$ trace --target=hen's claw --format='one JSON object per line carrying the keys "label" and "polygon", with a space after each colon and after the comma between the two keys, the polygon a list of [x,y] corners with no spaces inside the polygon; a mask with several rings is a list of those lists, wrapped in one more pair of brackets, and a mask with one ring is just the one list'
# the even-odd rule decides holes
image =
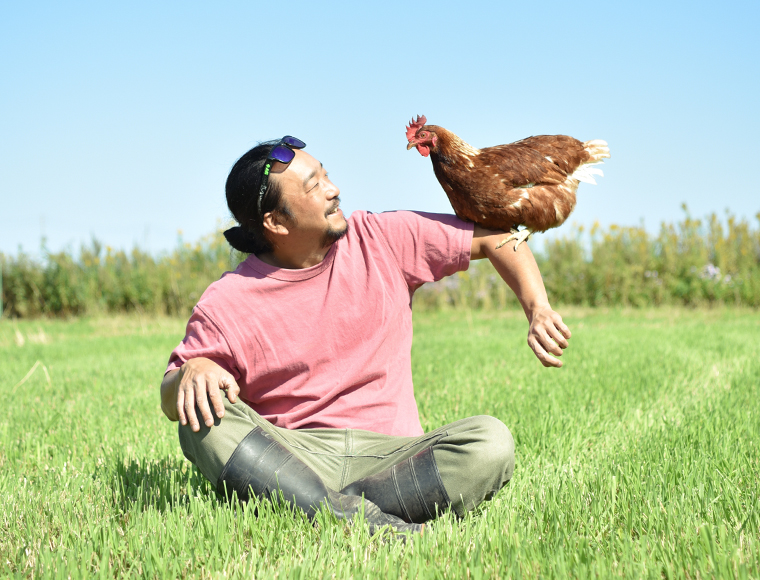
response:
{"label": "hen's claw", "polygon": [[522,242],[526,242],[533,232],[526,228],[519,231],[512,229],[510,234],[507,238],[503,240],[497,245],[495,249],[499,249],[507,243],[512,240],[517,240],[514,246],[514,251],[517,251],[518,247]]}

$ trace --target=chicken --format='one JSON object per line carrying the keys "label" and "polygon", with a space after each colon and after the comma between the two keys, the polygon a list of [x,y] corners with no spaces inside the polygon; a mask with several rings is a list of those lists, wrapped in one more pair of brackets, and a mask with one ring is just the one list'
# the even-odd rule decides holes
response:
{"label": "chicken", "polygon": [[[415,147],[422,156],[431,158],[435,175],[446,193],[457,216],[461,219],[477,223],[488,229],[511,230],[511,235],[497,245],[497,249],[512,240],[516,240],[514,250],[534,232],[541,232],[560,226],[575,208],[577,189],[580,181],[595,184],[594,175],[603,176],[601,169],[593,166],[610,157],[607,142],[600,140],[581,142],[566,135],[547,135],[533,136],[510,144],[478,149],[471,146],[443,127],[428,124],[424,115],[409,123],[406,131],[408,150]],[[524,226],[524,230],[517,231],[518,224]]]}

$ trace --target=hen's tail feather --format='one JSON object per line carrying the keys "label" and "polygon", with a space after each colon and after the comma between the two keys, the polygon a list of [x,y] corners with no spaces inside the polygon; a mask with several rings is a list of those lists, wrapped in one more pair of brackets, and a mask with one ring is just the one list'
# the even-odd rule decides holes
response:
{"label": "hen's tail feather", "polygon": [[589,160],[579,166],[571,176],[572,179],[592,184],[597,184],[593,175],[603,176],[602,170],[593,166],[603,163],[603,159],[610,157],[609,147],[606,141],[600,140],[592,140],[583,143],[585,149],[589,156]]}
{"label": "hen's tail feather", "polygon": [[603,171],[598,168],[590,166],[590,164],[584,164],[579,167],[571,176],[572,178],[582,182],[590,183],[595,185],[596,183],[593,175],[603,176]]}
{"label": "hen's tail feather", "polygon": [[597,163],[606,158],[610,158],[610,151],[607,142],[602,140],[592,140],[583,143],[585,150],[589,153],[590,157],[589,163]]}

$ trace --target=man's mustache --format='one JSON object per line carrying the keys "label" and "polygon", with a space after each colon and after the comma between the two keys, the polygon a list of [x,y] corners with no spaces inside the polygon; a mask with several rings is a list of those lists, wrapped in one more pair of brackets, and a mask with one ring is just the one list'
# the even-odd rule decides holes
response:
{"label": "man's mustache", "polygon": [[340,198],[335,198],[334,202],[324,215],[326,216],[337,210],[340,204]]}

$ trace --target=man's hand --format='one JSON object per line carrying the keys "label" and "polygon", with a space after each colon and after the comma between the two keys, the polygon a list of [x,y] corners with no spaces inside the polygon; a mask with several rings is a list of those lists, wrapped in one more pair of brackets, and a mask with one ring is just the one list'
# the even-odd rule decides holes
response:
{"label": "man's hand", "polygon": [[527,340],[528,344],[542,364],[546,367],[562,367],[562,362],[556,358],[562,356],[562,350],[568,347],[568,340],[571,336],[570,330],[564,323],[560,315],[554,311],[548,305],[531,314],[529,331]]}
{"label": "man's hand", "polygon": [[224,415],[224,405],[221,391],[225,391],[231,403],[236,403],[240,389],[231,374],[211,360],[203,358],[195,358],[184,363],[181,368],[169,372],[164,378],[161,389],[162,395],[162,408],[169,419],[179,420],[182,425],[189,425],[194,432],[199,432],[200,426],[196,411],[196,404],[206,427],[211,427],[215,422],[209,404],[209,400],[216,416],[221,419]]}

